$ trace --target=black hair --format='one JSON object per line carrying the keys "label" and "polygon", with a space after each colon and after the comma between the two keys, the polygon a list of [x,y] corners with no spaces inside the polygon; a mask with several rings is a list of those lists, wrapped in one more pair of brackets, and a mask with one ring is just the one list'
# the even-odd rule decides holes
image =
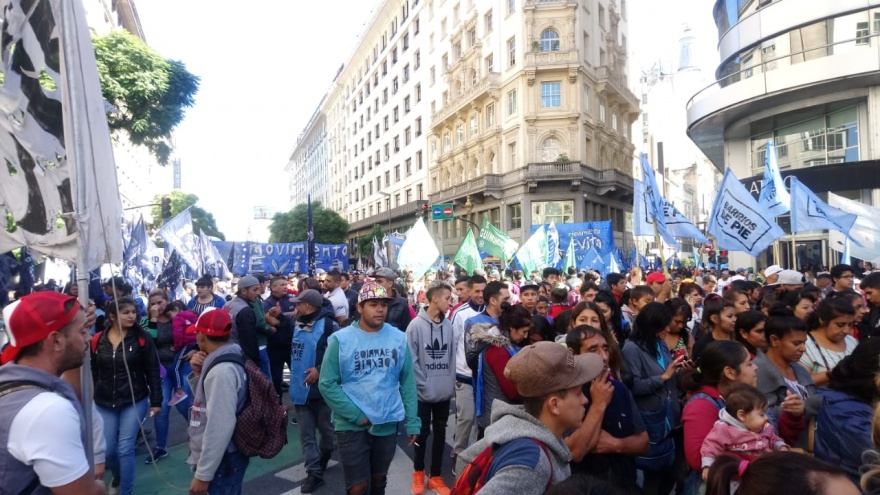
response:
{"label": "black hair", "polygon": [[552,342],[556,339],[551,325],[545,317],[538,315],[532,317],[532,325],[528,335],[539,334],[542,338],[542,340]]}
{"label": "black hair", "polygon": [[341,280],[342,275],[340,271],[336,269],[330,271],[326,274],[326,278],[331,280],[335,283],[339,283]]}
{"label": "black hair", "polygon": [[702,287],[698,284],[693,282],[688,282],[680,285],[678,293],[679,297],[684,298],[690,293],[696,290],[700,296],[704,295]]}
{"label": "black hair", "polygon": [[872,272],[865,276],[861,281],[859,287],[864,290],[865,289],[880,289],[880,272]]}
{"label": "black hair", "polygon": [[725,404],[725,409],[732,417],[737,417],[738,410],[745,413],[749,413],[756,410],[766,409],[768,404],[766,396],[759,390],[752,386],[744,384],[736,384],[727,391],[724,396]]}
{"label": "black hair", "polygon": [[607,336],[601,329],[588,325],[579,325],[567,333],[565,339],[565,343],[574,355],[579,355],[582,343],[585,340],[596,336],[600,336],[607,340]]}
{"label": "black hair", "polygon": [[563,335],[567,333],[569,329],[571,323],[572,315],[572,309],[568,309],[561,312],[554,318],[552,323],[554,330],[557,335]]}
{"label": "black hair", "polygon": [[477,274],[471,276],[468,281],[468,287],[471,288],[475,285],[482,284],[487,284],[487,282],[486,278],[481,275]]}
{"label": "black hair", "polygon": [[823,300],[818,306],[815,311],[810,314],[807,320],[807,326],[809,330],[814,330],[828,324],[835,318],[846,315],[855,316],[855,310],[851,302],[842,297],[835,297]]}
{"label": "black hair", "polygon": [[748,350],[738,341],[717,340],[708,344],[704,349],[695,368],[682,371],[679,378],[679,387],[689,392],[695,392],[703,386],[717,387],[724,377],[723,371],[727,366],[739,372],[740,365],[749,357]]}
{"label": "black hair", "polygon": [[606,276],[606,280],[609,286],[613,286],[618,284],[621,280],[625,279],[625,275],[624,275],[620,273],[611,273]]}
{"label": "black hair", "polygon": [[672,311],[673,318],[680,313],[685,318],[685,322],[690,321],[693,315],[692,307],[682,298],[676,297],[668,299],[664,304]]}
{"label": "black hair", "polygon": [[641,309],[636,317],[635,323],[629,339],[638,345],[651,356],[657,358],[658,354],[657,346],[658,340],[657,334],[663,331],[670,323],[673,317],[671,310],[661,303],[651,302]]}
{"label": "black hair", "polygon": [[629,297],[629,301],[636,300],[640,299],[648,295],[654,296],[654,291],[650,286],[646,285],[639,285],[634,287],[630,290]]}
{"label": "black hair", "polygon": [[[111,315],[114,321],[117,316],[117,307],[121,311],[123,307],[131,306],[136,309],[137,307],[134,300],[130,297],[119,297],[121,298],[108,300],[103,307],[106,315],[105,326],[105,330],[109,330],[112,326]],[[138,321],[136,318],[133,327],[139,331],[142,330]]]}
{"label": "black hair", "polygon": [[854,274],[855,272],[854,268],[847,264],[840,264],[833,266],[830,270],[830,275],[833,281],[840,278],[844,275],[844,273],[848,271]]}
{"label": "black hair", "polygon": [[816,277],[817,282],[820,279],[826,279],[833,280],[833,279],[830,273],[824,272],[823,273],[819,273]]}
{"label": "black hair", "polygon": [[621,345],[628,337],[628,332],[625,332],[623,326],[623,319],[622,312],[619,305],[610,291],[604,290],[600,290],[594,301],[596,303],[602,303],[608,306],[611,310],[611,318],[607,322],[609,327],[616,336],[617,340]]}
{"label": "black hair", "polygon": [[568,289],[564,287],[556,287],[551,290],[550,295],[551,298],[554,304],[562,304],[567,302],[568,293]]}
{"label": "black hair", "polygon": [[735,307],[733,303],[717,295],[711,295],[703,301],[702,326],[702,335],[706,335],[712,332],[714,328],[714,324],[711,320],[712,316],[720,315],[726,308],[733,308]]}
{"label": "black hair", "polygon": [[586,292],[590,290],[594,290],[598,292],[601,290],[599,286],[593,282],[584,282],[581,286],[578,292],[582,295],[586,294]]}
{"label": "black hair", "polygon": [[765,335],[769,344],[770,338],[774,336],[781,340],[786,336],[794,332],[807,332],[807,328],[805,322],[794,316],[782,316],[777,312],[771,312],[771,316],[767,320],[765,326]]}
{"label": "black hair", "polygon": [[794,311],[795,307],[799,304],[801,300],[806,299],[814,303],[818,300],[818,294],[805,289],[801,289],[799,290],[791,290],[783,292],[779,298],[778,297],[779,302]]}
{"label": "black hair", "polygon": [[206,274],[200,277],[195,283],[196,287],[208,287],[213,288],[214,284],[213,279],[210,275]]}
{"label": "black hair", "polygon": [[828,477],[838,477],[845,478],[845,474],[836,466],[811,456],[788,451],[780,451],[767,453],[748,463],[740,476],[741,459],[730,454],[723,454],[716,459],[709,471],[706,493],[716,495],[732,495],[730,482],[739,477],[740,481],[735,494],[742,495],[776,495],[780,493],[791,493],[801,495],[825,495],[824,485]]}
{"label": "black hair", "polygon": [[509,287],[502,282],[498,281],[488,282],[483,292],[484,301],[488,306],[490,299],[499,297],[501,291],[506,289]]}
{"label": "black hair", "polygon": [[849,356],[844,357],[829,373],[829,388],[842,392],[872,406],[880,399],[880,392],[875,381],[880,371],[880,361],[878,357],[880,353],[880,339],[872,338],[861,341]]}
{"label": "black hair", "polygon": [[531,327],[532,323],[532,315],[527,309],[520,305],[512,305],[507,302],[501,303],[501,312],[498,318],[498,328],[509,333],[510,329],[516,328]]}
{"label": "black hair", "polygon": [[[595,302],[585,301],[580,301],[571,311],[570,316],[569,327],[573,324],[581,312],[586,310],[590,310],[597,314],[600,324],[600,330],[608,343],[609,349],[609,365],[616,377],[624,367],[623,359],[619,343],[605,318],[601,309]],[[566,328],[566,332],[571,331]]]}
{"label": "black hair", "polygon": [[751,290],[749,281],[743,280],[733,280],[725,289],[725,291],[728,290],[740,291],[746,293]]}
{"label": "black hair", "polygon": [[440,281],[435,281],[430,284],[427,289],[424,296],[424,301],[429,304],[434,295],[444,290],[452,292],[453,289],[448,283]]}
{"label": "black hair", "polygon": [[560,270],[553,267],[547,267],[543,269],[542,278],[545,279],[552,275],[561,276],[561,272]]}
{"label": "black hair", "polygon": [[751,345],[742,334],[743,332],[748,333],[759,324],[766,321],[767,317],[761,311],[749,310],[737,313],[734,328],[734,336],[735,340],[743,344],[748,349],[751,354],[757,354],[758,349]]}
{"label": "black hair", "polygon": [[454,285],[458,285],[460,283],[467,283],[470,281],[470,277],[466,276],[460,276],[455,279]]}
{"label": "black hair", "polygon": [[175,310],[180,311],[185,311],[188,309],[185,304],[181,301],[176,300],[166,305],[165,313],[167,314],[171,311]]}

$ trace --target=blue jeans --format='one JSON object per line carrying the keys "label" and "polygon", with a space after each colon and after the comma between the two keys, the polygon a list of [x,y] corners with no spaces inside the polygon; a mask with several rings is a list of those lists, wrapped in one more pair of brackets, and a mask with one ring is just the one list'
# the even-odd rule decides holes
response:
{"label": "blue jeans", "polygon": [[120,495],[131,495],[134,487],[135,469],[135,449],[137,437],[140,433],[140,428],[148,408],[148,399],[144,398],[135,404],[123,407],[110,408],[100,406],[96,407],[104,422],[104,434],[106,442],[106,468],[114,474],[120,481]]}
{"label": "blue jeans", "polygon": [[259,350],[260,360],[259,367],[263,372],[269,379],[271,382],[272,377],[267,349],[263,348]]}
{"label": "blue jeans", "polygon": [[214,479],[209,483],[208,492],[211,495],[241,495],[242,493],[244,476],[249,463],[249,458],[237,452],[234,452],[225,454],[220,464],[215,472]]}
{"label": "blue jeans", "polygon": [[[332,453],[334,448],[334,429],[331,419],[332,412],[322,397],[306,401],[304,405],[295,405],[297,424],[300,436],[301,447],[304,455],[304,466],[308,474],[321,479],[323,474],[320,464],[321,456],[329,457]],[[319,431],[320,435],[320,447],[316,435]]]}
{"label": "blue jeans", "polygon": [[[154,418],[154,422],[156,430],[156,449],[167,450],[167,444],[171,406],[168,403],[174,394],[174,387],[171,369],[166,375],[162,380],[163,400],[161,412]],[[174,406],[187,421],[189,421],[189,410],[192,404],[193,399],[193,395],[188,382],[185,378],[192,371],[188,361],[181,361],[179,367],[179,372],[184,379],[181,382],[182,387],[189,396]]]}

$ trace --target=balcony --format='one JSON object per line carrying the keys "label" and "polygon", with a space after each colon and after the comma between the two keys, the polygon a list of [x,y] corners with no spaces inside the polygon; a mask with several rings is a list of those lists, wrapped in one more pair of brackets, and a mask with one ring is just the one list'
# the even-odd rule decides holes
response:
{"label": "balcony", "polygon": [[490,90],[500,88],[500,74],[493,72],[477,80],[476,83],[465,89],[453,98],[452,98],[438,111],[432,114],[432,122],[436,128],[463,108],[487,95]]}
{"label": "balcony", "polygon": [[569,50],[567,51],[534,51],[525,53],[525,67],[529,68],[544,69],[567,68],[571,65],[579,66],[578,54],[578,50]]}
{"label": "balcony", "polygon": [[616,97],[630,104],[632,108],[639,109],[639,101],[628,87],[625,79],[621,74],[607,66],[601,66],[596,68],[595,73],[598,80],[598,84],[597,91],[603,92],[611,98]]}

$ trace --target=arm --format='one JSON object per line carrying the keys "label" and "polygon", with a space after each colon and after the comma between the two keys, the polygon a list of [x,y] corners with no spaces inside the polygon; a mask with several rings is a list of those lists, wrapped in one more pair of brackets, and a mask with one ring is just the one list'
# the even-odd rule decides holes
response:
{"label": "arm", "polygon": [[519,438],[503,445],[496,450],[492,465],[487,474],[487,481],[480,491],[480,495],[542,495],[552,480],[550,478],[552,470],[549,459],[540,446],[528,438]]}
{"label": "arm", "polygon": [[521,398],[515,386],[504,374],[504,370],[510,359],[510,355],[504,348],[496,346],[490,346],[485,350],[484,358],[494,374],[505,396],[510,400],[517,400]]}
{"label": "arm", "polygon": [[419,435],[421,427],[421,421],[418,415],[418,399],[416,387],[416,383],[413,371],[413,365],[412,358],[409,346],[406,346],[406,355],[403,362],[403,367],[400,374],[400,390],[405,412],[406,422],[405,427],[408,435]]}
{"label": "arm", "polygon": [[597,442],[595,452],[598,454],[608,454],[610,453],[631,456],[640,456],[648,453],[650,449],[650,444],[649,437],[646,431],[640,432],[624,438],[617,438],[601,429]]}
{"label": "arm", "polygon": [[145,333],[145,346],[144,350],[145,354],[145,371],[150,393],[150,407],[161,407],[163,402],[163,393],[161,383],[160,363],[157,350],[154,341],[149,335]]}
{"label": "arm", "polygon": [[701,462],[701,468],[706,468],[711,467],[718,455],[728,449],[725,445],[723,437],[726,436],[721,429],[717,427],[713,427],[703,442],[700,450]]}
{"label": "arm", "polygon": [[796,415],[784,410],[778,420],[779,436],[789,445],[794,445],[796,444],[801,433],[805,427],[804,414]]}
{"label": "arm", "polygon": [[202,453],[196,467],[195,478],[207,482],[214,479],[215,473],[230,442],[235,428],[238,399],[238,391],[243,385],[237,369],[238,364],[230,363],[218,363],[205,377],[203,384],[206,401],[205,407],[208,412],[202,442]]}
{"label": "arm", "polygon": [[711,431],[718,416],[719,410],[709,399],[697,398],[688,402],[683,411],[683,439],[685,456],[691,469],[700,470],[702,466],[700,453],[703,442]]}
{"label": "arm", "polygon": [[579,427],[569,436],[564,439],[565,443],[570,449],[573,461],[579,462],[588,454],[594,450],[599,440],[601,429],[602,420],[606,409],[607,404],[592,404],[591,402],[589,411]]}
{"label": "arm", "polygon": [[324,356],[319,381],[319,389],[324,399],[336,415],[353,424],[366,424],[367,419],[363,412],[351,401],[341,388],[341,377],[339,363],[339,353],[338,340],[330,337]]}
{"label": "arm", "polygon": [[408,328],[406,332],[408,346],[410,355],[412,356],[412,365],[414,377],[416,384],[417,390],[420,390],[426,386],[427,381],[427,377],[423,369],[422,371],[419,355],[419,351],[421,344],[417,331],[413,328]]}
{"label": "arm", "polygon": [[236,316],[235,320],[238,331],[239,341],[241,347],[245,355],[255,363],[260,364],[259,350],[257,340],[255,314],[252,308],[248,306],[240,310]]}
{"label": "arm", "polygon": [[644,377],[648,372],[643,365],[643,352],[633,344],[629,345],[625,345],[622,351],[626,367],[632,374],[632,384],[631,391],[634,396],[646,395],[651,394],[656,390],[664,387],[664,381],[660,374]]}

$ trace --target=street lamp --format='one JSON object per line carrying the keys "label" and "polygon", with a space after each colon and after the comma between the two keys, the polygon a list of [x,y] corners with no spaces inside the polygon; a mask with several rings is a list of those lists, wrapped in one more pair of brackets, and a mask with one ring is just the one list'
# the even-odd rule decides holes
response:
{"label": "street lamp", "polygon": [[383,196],[387,198],[387,209],[389,236],[391,233],[391,193],[379,190],[378,193]]}

